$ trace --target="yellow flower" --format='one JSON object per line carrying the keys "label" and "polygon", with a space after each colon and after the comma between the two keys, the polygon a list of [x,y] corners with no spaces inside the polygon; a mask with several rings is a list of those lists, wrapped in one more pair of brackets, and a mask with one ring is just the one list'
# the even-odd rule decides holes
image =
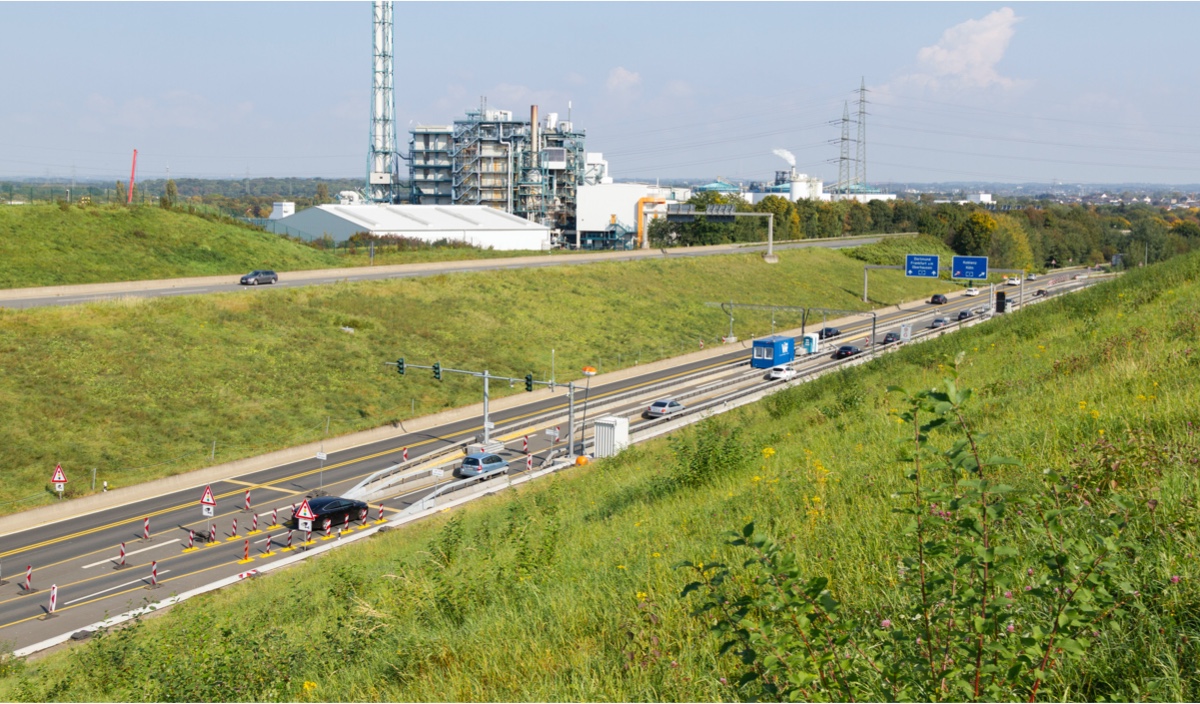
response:
{"label": "yellow flower", "polygon": [[1093,419],[1098,419],[1100,415],[1099,411],[1095,410],[1091,410],[1091,415]]}
{"label": "yellow flower", "polygon": [[316,689],[318,685],[314,682],[308,681],[303,682],[303,688],[305,692],[310,692]]}
{"label": "yellow flower", "polygon": [[638,600],[645,600],[648,596],[646,592],[639,591],[635,593]]}
{"label": "yellow flower", "polygon": [[768,459],[777,453],[772,447],[767,447],[762,450],[762,452],[764,459]]}
{"label": "yellow flower", "polygon": [[1141,401],[1146,401],[1147,397],[1143,394],[1138,394],[1137,399]]}
{"label": "yellow flower", "polygon": [[811,499],[813,503],[819,503],[821,502],[821,498],[819,496],[815,496]]}
{"label": "yellow flower", "polygon": [[761,481],[762,477],[758,475],[756,475],[752,478],[752,482],[756,483],[760,481]]}
{"label": "yellow flower", "polygon": [[625,570],[627,568],[623,565],[619,565],[618,564],[617,569],[621,570]]}
{"label": "yellow flower", "polygon": [[1087,406],[1087,402],[1085,401],[1079,401],[1078,403],[1080,411],[1081,410],[1085,410]]}
{"label": "yellow flower", "polygon": [[652,558],[660,558],[661,556],[662,555],[658,552],[653,552],[651,555]]}
{"label": "yellow flower", "polygon": [[1099,435],[1103,436],[1105,432],[1104,429],[1099,429],[1098,431]]}

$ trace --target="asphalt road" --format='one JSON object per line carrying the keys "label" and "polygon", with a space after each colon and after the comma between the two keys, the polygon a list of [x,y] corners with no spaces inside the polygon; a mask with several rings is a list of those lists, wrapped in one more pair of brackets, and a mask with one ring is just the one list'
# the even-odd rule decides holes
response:
{"label": "asphalt road", "polygon": [[[449,262],[433,267],[426,264],[347,269],[288,272],[281,272],[278,284],[258,286],[241,286],[238,282],[240,275],[189,279],[50,287],[36,289],[0,290],[0,307],[23,308],[79,304],[125,297],[155,297],[223,293],[242,291],[248,293],[263,289],[299,287],[350,281],[363,281],[434,276],[453,273],[565,266],[643,259],[709,256],[766,251],[766,245],[724,246],[647,250],[610,256],[564,254],[514,260],[496,259]],[[775,250],[817,247],[838,249],[873,243],[880,240],[880,235],[779,244]]]}
{"label": "asphalt road", "polygon": [[[278,550],[289,539],[286,528],[268,528],[272,510],[277,510],[280,523],[291,516],[291,506],[320,488],[335,496],[370,474],[398,463],[402,449],[408,447],[410,459],[425,456],[482,433],[482,417],[473,418],[331,454],[323,464],[314,458],[267,469],[212,484],[218,503],[214,519],[202,518],[199,502],[203,487],[176,492],[5,536],[0,551],[0,574],[7,583],[0,585],[0,640],[18,648],[94,623],[106,617],[233,575],[293,553]],[[643,388],[652,397],[649,387],[707,370],[720,377],[689,380],[691,388],[713,387],[706,397],[718,397],[722,387],[762,383],[762,371],[748,369],[748,350],[740,349],[715,357],[576,391],[577,420],[581,420],[580,405],[590,397],[593,403]],[[941,306],[913,303],[878,318],[877,339],[898,328],[898,320],[912,316],[914,331],[928,326],[934,316],[954,318],[960,309],[980,307],[986,298],[960,298]],[[492,421],[507,433],[529,426],[530,419],[566,409],[565,388],[557,396],[492,414]],[[797,367],[827,362],[837,344],[861,344],[872,328],[867,315],[844,327],[842,337],[827,341],[827,352],[798,362]],[[506,453],[514,472],[525,468],[519,437],[514,436]],[[549,451],[549,438],[538,432],[530,434],[531,449],[539,459]],[[387,513],[399,511],[432,488],[385,503]],[[45,621],[51,584],[58,586],[56,617]],[[638,413],[646,399],[632,397],[620,406],[631,415]],[[1065,280],[1053,290],[1055,295],[1090,283]],[[159,589],[149,590],[152,560],[157,563]],[[119,545],[125,543],[127,568],[117,569]],[[33,566],[32,591],[24,589],[25,566]],[[243,511],[245,490],[251,489],[252,511]],[[263,555],[269,535],[275,547],[272,556]],[[150,521],[151,540],[143,540],[144,520]],[[259,532],[248,535],[256,512]],[[197,549],[187,551],[190,529]],[[379,507],[372,504],[370,519],[377,518]],[[292,535],[294,548],[303,538],[299,533]],[[211,526],[216,526],[213,542],[207,541]],[[1006,292],[1015,298],[1018,290],[1010,286]],[[248,541],[250,561],[243,563]],[[1034,285],[1049,289],[1048,281]],[[1027,285],[1027,295],[1037,289]],[[239,523],[235,537],[232,523]],[[336,528],[329,540],[337,540]]]}

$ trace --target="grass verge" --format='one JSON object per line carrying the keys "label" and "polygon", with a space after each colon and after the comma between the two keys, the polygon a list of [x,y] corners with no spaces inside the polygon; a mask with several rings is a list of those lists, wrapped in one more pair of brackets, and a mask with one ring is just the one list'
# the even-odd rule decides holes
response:
{"label": "grass verge", "polygon": [[[554,349],[557,377],[565,382],[587,363],[604,372],[691,351],[727,332],[727,318],[704,301],[727,300],[865,309],[853,287],[860,264],[836,252],[816,249],[782,251],[778,265],[766,265],[754,254],[480,273],[176,298],[136,299],[57,308],[0,311],[0,512],[10,512],[56,499],[47,480],[57,462],[68,471],[68,495],[89,492],[90,469],[97,468],[97,480],[115,488],[208,465],[214,441],[217,463],[318,440],[329,417],[331,434],[338,435],[480,401],[476,380],[449,375],[443,384],[416,372],[402,378],[383,363],[401,356],[418,365],[438,360],[452,367],[549,378]],[[877,303],[925,297],[945,284],[906,280],[896,272],[883,272],[871,288]],[[735,330],[740,336],[771,331],[770,314],[739,314]],[[798,327],[798,317],[779,314],[776,325]],[[494,388],[495,396],[523,392]]]}
{"label": "grass verge", "polygon": [[[937,386],[958,354],[959,384],[976,392],[966,420],[985,433],[986,452],[1019,460],[996,470],[1018,495],[1037,496],[1043,469],[1107,479],[1110,466],[1121,467],[1120,488],[1138,499],[1124,511],[1144,526],[1136,556],[1121,567],[1135,617],[1087,636],[1087,658],[1047,671],[1037,699],[1195,701],[1200,695],[1196,672],[1200,631],[1200,573],[1196,566],[1200,383],[1200,256],[1190,254],[1006,318],[912,347],[788,391],[700,426],[592,465],[276,575],[188,602],[166,615],[29,664],[7,661],[0,683],[0,699],[27,701],[491,700],[720,701],[755,695],[735,686],[744,666],[710,629],[718,616],[694,614],[695,599],[679,595],[691,576],[680,562],[730,564],[730,584],[752,588],[742,549],[727,544],[724,532],[752,521],[792,556],[795,571],[824,577],[847,617],[880,624],[901,609],[909,583],[900,558],[909,552],[903,492],[910,490],[902,443],[910,437],[892,383],[915,389]],[[1041,539],[1012,520],[1002,528],[1022,569]],[[930,429],[930,439],[940,449],[954,443],[954,432]],[[1038,618],[1014,598],[1014,621]],[[1063,499],[1086,511],[1076,491]]]}

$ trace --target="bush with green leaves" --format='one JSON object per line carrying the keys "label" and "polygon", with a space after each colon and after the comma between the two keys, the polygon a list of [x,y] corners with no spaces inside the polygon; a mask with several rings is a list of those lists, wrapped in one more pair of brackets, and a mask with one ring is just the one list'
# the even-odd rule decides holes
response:
{"label": "bush with green leaves", "polygon": [[907,553],[897,565],[900,588],[887,597],[886,611],[871,611],[835,597],[827,577],[802,574],[795,558],[749,523],[727,543],[752,553],[742,566],[682,562],[697,577],[683,589],[683,596],[696,592],[703,598],[697,611],[723,640],[721,651],[739,656],[738,692],[748,698],[803,700],[1034,700],[1051,685],[1063,685],[1063,671],[1080,666],[1103,632],[1120,630],[1123,620],[1147,608],[1137,562],[1140,552],[1162,538],[1154,527],[1157,502],[1144,500],[1137,474],[1122,470],[1120,461],[1100,463],[1085,457],[1065,468],[1043,471],[1041,486],[1023,492],[1003,482],[1003,468],[1016,460],[983,456],[987,438],[966,419],[971,390],[958,388],[953,369],[940,388],[912,393],[893,387],[905,399],[897,418],[909,426],[900,454],[911,489],[892,497],[902,503],[893,510],[907,517]]}

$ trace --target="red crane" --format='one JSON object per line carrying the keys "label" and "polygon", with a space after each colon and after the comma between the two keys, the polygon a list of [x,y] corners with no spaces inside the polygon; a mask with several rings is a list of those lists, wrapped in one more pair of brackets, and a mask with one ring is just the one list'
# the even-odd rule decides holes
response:
{"label": "red crane", "polygon": [[127,192],[127,205],[132,203],[134,185],[135,181],[137,150],[134,148],[133,153],[130,179],[129,182],[129,186]]}

